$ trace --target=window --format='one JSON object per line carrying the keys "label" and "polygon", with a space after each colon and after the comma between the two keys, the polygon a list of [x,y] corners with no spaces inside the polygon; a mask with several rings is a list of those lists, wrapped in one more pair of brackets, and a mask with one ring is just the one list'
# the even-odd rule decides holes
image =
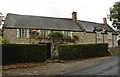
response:
{"label": "window", "polygon": [[29,38],[29,30],[27,29],[17,29],[17,37],[25,38]]}
{"label": "window", "polygon": [[69,37],[68,36],[72,37],[73,36],[73,32],[68,31],[64,31],[63,33],[65,37]]}
{"label": "window", "polygon": [[97,34],[97,38],[102,38],[102,36],[101,32],[96,32]]}
{"label": "window", "polygon": [[40,34],[41,38],[47,38],[50,31],[48,30],[40,30]]}
{"label": "window", "polygon": [[108,32],[108,39],[112,39],[112,32]]}

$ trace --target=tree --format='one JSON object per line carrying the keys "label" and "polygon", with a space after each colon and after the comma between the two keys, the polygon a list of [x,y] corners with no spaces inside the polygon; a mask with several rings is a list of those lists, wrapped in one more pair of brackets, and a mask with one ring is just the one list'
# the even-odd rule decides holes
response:
{"label": "tree", "polygon": [[60,32],[50,32],[49,37],[49,38],[52,42],[55,50],[55,47],[59,44],[63,42],[63,34]]}
{"label": "tree", "polygon": [[63,32],[57,32],[51,31],[49,35],[48,36],[50,41],[51,39],[52,47],[52,57],[57,56],[58,56],[58,53],[56,49],[57,45],[61,44],[62,42],[63,44],[63,37],[64,37],[62,33]]}
{"label": "tree", "polygon": [[30,37],[30,44],[35,42],[31,40],[39,40],[40,42],[41,39],[39,34],[40,33],[36,31],[38,30],[34,30],[30,29],[29,31]]}
{"label": "tree", "polygon": [[34,30],[30,30],[30,35],[32,39],[38,39],[39,37],[39,33],[38,32]]}
{"label": "tree", "polygon": [[79,37],[75,35],[73,37],[73,41],[74,43],[79,40]]}
{"label": "tree", "polygon": [[73,37],[69,36],[64,36],[62,32],[51,32],[49,35],[49,39],[51,40],[53,45],[53,49],[55,50],[57,45],[67,43],[72,43],[70,42],[75,43],[77,40],[78,42],[79,37],[75,35],[71,36]]}
{"label": "tree", "polygon": [[118,2],[115,3],[115,5],[114,3],[112,7],[110,7],[110,11],[109,18],[111,22],[112,20],[112,25],[118,29],[116,30],[119,30],[120,32],[120,1]]}
{"label": "tree", "polygon": [[56,41],[60,41],[63,40],[63,34],[60,32],[51,32],[49,35],[49,39]]}
{"label": "tree", "polygon": [[10,41],[6,40],[7,39],[1,36],[0,37],[0,44],[9,44],[9,42]]}
{"label": "tree", "polygon": [[3,14],[0,12],[0,26],[1,26],[4,18]]}

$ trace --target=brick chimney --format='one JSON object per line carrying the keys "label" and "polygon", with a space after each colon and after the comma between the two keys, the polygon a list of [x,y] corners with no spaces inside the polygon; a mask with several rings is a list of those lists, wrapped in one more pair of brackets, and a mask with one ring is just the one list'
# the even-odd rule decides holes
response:
{"label": "brick chimney", "polygon": [[77,21],[77,12],[72,11],[74,12],[72,12],[72,17],[73,21]]}
{"label": "brick chimney", "polygon": [[103,18],[103,24],[107,25],[105,24],[107,24],[107,19],[105,18]]}

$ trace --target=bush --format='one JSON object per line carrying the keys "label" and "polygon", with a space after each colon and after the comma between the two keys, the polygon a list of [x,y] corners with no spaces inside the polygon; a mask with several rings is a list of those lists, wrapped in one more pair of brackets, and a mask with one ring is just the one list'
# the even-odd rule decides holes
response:
{"label": "bush", "polygon": [[69,59],[78,59],[83,58],[96,57],[105,56],[109,54],[108,49],[108,44],[74,44],[72,45],[59,45],[57,48],[59,56],[59,59],[64,59],[62,60]]}
{"label": "bush", "polygon": [[120,50],[116,50],[118,51],[115,51],[111,54],[114,55],[120,55]]}
{"label": "bush", "polygon": [[47,56],[47,46],[45,45],[35,45],[21,44],[3,44],[2,47],[2,64],[9,64],[20,63],[35,62],[41,62],[46,60]]}
{"label": "bush", "polygon": [[3,38],[5,37],[0,36],[0,44],[8,44],[9,43],[7,39],[6,41],[6,38]]}

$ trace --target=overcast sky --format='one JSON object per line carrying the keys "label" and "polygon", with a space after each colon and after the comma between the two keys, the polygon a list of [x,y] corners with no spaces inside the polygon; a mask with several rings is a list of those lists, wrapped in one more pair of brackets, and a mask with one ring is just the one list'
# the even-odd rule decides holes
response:
{"label": "overcast sky", "polygon": [[102,20],[105,16],[106,18],[108,13],[109,13],[109,9],[116,1],[120,1],[118,0],[0,0],[0,12],[4,14],[5,16],[8,13],[22,14],[25,15],[35,15],[40,16],[55,17],[66,18],[70,18],[72,17],[71,13],[74,11],[78,12],[77,13],[78,19],[81,20],[96,22],[101,23],[104,21]]}

